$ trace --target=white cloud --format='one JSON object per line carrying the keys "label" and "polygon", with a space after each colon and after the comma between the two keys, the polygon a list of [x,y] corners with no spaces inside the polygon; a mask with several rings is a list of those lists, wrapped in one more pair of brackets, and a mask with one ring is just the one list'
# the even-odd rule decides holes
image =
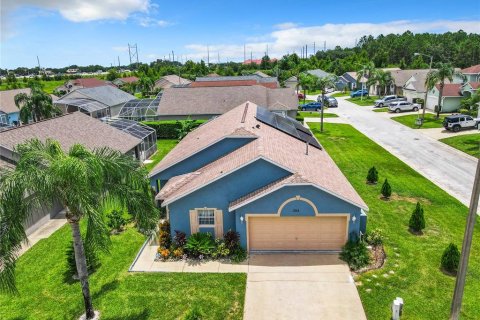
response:
{"label": "white cloud", "polygon": [[168,21],[164,20],[159,20],[151,17],[145,16],[141,17],[138,17],[138,22],[141,26],[146,27],[166,27],[172,25],[172,23]]}
{"label": "white cloud", "polygon": [[[356,40],[360,40],[361,36],[368,35],[377,36],[381,34],[401,34],[408,30],[414,33],[422,33],[426,32],[439,33],[450,31],[457,31],[461,29],[468,33],[480,33],[480,25],[479,21],[469,20],[458,21],[452,20],[439,20],[427,22],[422,22],[405,20],[382,23],[325,24],[320,26],[300,27],[292,24],[290,28],[275,30],[269,34],[258,37],[259,41],[251,41],[246,44],[247,59],[250,58],[250,51],[255,59],[262,57],[268,44],[269,57],[280,57],[285,54],[295,52],[299,53],[302,46],[308,45],[308,49],[313,53],[313,43],[315,42],[317,50],[323,48],[324,40],[328,49],[336,46],[347,47],[353,47]],[[231,60],[243,60],[244,48],[243,44],[215,44],[209,46],[210,52],[210,57],[218,51],[222,57],[227,57]],[[206,45],[198,44],[191,44],[184,47],[189,51],[188,56],[198,60],[203,59],[207,56],[207,49]],[[278,25],[274,28],[279,29]],[[281,25],[287,26],[287,23]]]}
{"label": "white cloud", "polygon": [[57,11],[66,19],[75,22],[81,22],[99,20],[106,20],[110,19],[117,20],[126,20],[130,14],[136,12],[147,12],[150,6],[150,0],[117,0],[113,1],[95,0],[13,0],[2,0],[3,11],[2,16],[20,7],[35,7],[50,10]]}
{"label": "white cloud", "polygon": [[284,22],[286,23],[282,23],[274,25],[274,28],[277,29],[283,30],[286,29],[290,29],[298,27],[298,25],[297,23],[289,22]]}
{"label": "white cloud", "polygon": [[112,50],[119,52],[127,52],[128,50],[128,46],[115,46],[111,48],[114,49]]}

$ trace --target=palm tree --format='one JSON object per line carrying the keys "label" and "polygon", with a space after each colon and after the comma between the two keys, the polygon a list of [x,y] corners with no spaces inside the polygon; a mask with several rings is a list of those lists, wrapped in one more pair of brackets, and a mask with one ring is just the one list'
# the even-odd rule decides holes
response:
{"label": "palm tree", "polygon": [[20,120],[24,123],[28,123],[31,118],[35,122],[55,116],[61,114],[61,110],[57,107],[53,105],[51,96],[43,91],[40,85],[35,83],[30,86],[31,90],[31,94],[21,93],[15,95],[14,100],[15,104],[20,110]]}
{"label": "palm tree", "polygon": [[387,89],[393,82],[394,81],[390,71],[386,71],[379,69],[374,72],[374,73],[371,79],[374,83],[376,83],[379,89],[379,93],[378,91],[379,96],[385,95],[387,93]]}
{"label": "palm tree", "polygon": [[314,88],[316,81],[317,77],[308,73],[301,73],[298,78],[298,85],[302,87],[303,92],[304,96],[303,101],[305,104],[306,95],[306,91],[309,90],[314,90]]}
{"label": "palm tree", "polygon": [[369,62],[364,65],[363,64],[362,69],[361,69],[357,71],[357,83],[360,83],[362,79],[363,78],[367,80],[366,84],[367,88],[367,95],[369,94],[371,85],[373,84],[372,79],[373,75],[375,74],[376,70],[375,66],[373,62]]}
{"label": "palm tree", "polygon": [[108,230],[104,221],[103,213],[99,208],[108,200],[117,201],[131,213],[138,229],[147,234],[151,234],[155,228],[159,216],[154,204],[146,170],[130,156],[107,148],[102,148],[91,151],[78,144],[73,146],[65,153],[58,142],[51,140],[44,142],[34,139],[16,147],[19,158],[16,168],[0,172],[0,290],[12,293],[16,293],[15,280],[15,265],[16,253],[26,238],[25,230],[23,224],[29,217],[32,208],[46,203],[50,204],[54,201],[59,201],[66,210],[66,218],[71,227],[77,271],[81,285],[87,320],[95,317],[90,293],[86,257],[80,229],[80,221],[85,220],[86,230],[85,241],[92,250],[107,251],[110,243]]}
{"label": "palm tree", "polygon": [[153,80],[149,77],[145,75],[144,75],[142,76],[141,76],[138,82],[138,85],[143,93],[141,94],[145,96],[148,92],[152,91],[154,84]]}
{"label": "palm tree", "polygon": [[324,116],[325,98],[325,93],[327,88],[331,88],[336,86],[337,77],[332,75],[320,78],[316,78],[316,80],[315,87],[320,90],[321,90],[322,94],[322,98],[321,119],[321,132],[323,132],[323,122]]}
{"label": "palm tree", "polygon": [[454,77],[460,77],[461,79],[465,79],[465,76],[461,73],[455,70],[455,68],[449,63],[438,63],[438,69],[432,70],[428,73],[425,81],[425,85],[427,90],[431,90],[435,87],[438,82],[439,86],[439,92],[437,108],[436,115],[436,119],[438,119],[442,108],[441,104],[442,100],[444,87],[447,80],[452,82]]}

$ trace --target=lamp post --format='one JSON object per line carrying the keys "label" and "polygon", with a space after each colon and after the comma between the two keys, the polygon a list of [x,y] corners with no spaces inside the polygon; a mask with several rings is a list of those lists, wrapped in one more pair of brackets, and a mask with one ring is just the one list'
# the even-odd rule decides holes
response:
{"label": "lamp post", "polygon": [[[425,88],[425,96],[424,100],[422,116],[421,121],[421,126],[423,125],[425,117],[426,105],[427,104],[428,90],[426,86]],[[421,55],[425,56],[430,57],[429,71],[427,75],[427,77],[430,73],[432,68],[433,57],[434,56],[416,52],[418,53],[414,53],[414,56],[421,56]]]}

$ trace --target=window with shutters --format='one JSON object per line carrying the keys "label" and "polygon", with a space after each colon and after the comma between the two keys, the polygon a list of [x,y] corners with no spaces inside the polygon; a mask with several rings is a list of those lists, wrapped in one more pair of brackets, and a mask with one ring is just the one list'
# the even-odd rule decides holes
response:
{"label": "window with shutters", "polygon": [[199,209],[197,210],[198,216],[198,222],[199,226],[206,227],[211,227],[215,226],[215,216],[214,211],[216,210],[210,209]]}

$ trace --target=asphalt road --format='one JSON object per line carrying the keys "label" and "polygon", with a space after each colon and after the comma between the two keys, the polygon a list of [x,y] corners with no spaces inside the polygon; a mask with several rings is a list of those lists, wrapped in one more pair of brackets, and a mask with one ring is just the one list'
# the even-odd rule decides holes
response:
{"label": "asphalt road", "polygon": [[470,201],[476,167],[476,159],[446,145],[420,132],[405,126],[377,113],[373,112],[367,107],[361,107],[342,98],[337,98],[340,107],[334,111],[345,119],[358,130],[380,145],[463,203],[468,206]]}

